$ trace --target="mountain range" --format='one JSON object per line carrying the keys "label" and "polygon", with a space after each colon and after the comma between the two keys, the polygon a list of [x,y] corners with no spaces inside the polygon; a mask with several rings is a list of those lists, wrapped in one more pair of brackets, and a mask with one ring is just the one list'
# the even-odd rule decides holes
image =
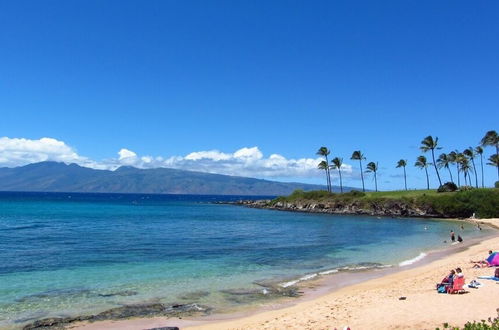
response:
{"label": "mountain range", "polygon": [[[48,161],[12,168],[0,168],[0,191],[72,192],[103,193],[145,193],[168,194],[239,195],[266,195],[270,196],[287,195],[297,189],[301,189],[306,191],[313,190],[325,189],[325,186],[300,183],[287,183],[251,178],[207,173],[167,168],[141,169],[127,166],[123,166],[113,171],[107,170],[99,170],[83,167],[76,164],[69,164]],[[352,189],[346,187],[347,191]]]}

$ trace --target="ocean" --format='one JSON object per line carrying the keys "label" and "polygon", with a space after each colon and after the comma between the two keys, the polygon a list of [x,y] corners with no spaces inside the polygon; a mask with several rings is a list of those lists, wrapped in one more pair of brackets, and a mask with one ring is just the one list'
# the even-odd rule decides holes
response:
{"label": "ocean", "polygon": [[[472,224],[452,222],[429,219],[395,218],[297,213],[247,208],[239,206],[212,203],[218,201],[232,201],[248,197],[232,196],[52,193],[13,193],[1,192],[0,197],[0,327],[19,327],[34,320],[49,317],[63,317],[98,313],[119,306],[153,301],[166,304],[195,303],[209,307],[213,312],[230,311],[241,307],[272,302],[283,294],[272,294],[272,287],[286,288],[311,278],[342,272],[406,266],[422,259],[429,250],[444,248],[451,229],[466,240],[488,234],[486,230],[478,231]],[[266,196],[253,196],[258,200]]]}

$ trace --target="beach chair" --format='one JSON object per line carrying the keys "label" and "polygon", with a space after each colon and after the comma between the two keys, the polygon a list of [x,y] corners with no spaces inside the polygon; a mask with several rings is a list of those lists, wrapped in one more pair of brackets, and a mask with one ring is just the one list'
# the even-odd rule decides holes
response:
{"label": "beach chair", "polygon": [[465,291],[463,287],[465,283],[465,281],[464,277],[458,277],[454,279],[452,287],[448,287],[447,292],[448,294],[452,294],[456,293],[461,294],[459,293],[464,293]]}

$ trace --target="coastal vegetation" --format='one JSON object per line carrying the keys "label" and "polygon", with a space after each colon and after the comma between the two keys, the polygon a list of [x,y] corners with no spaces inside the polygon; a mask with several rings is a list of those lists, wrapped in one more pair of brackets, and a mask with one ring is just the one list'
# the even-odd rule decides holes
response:
{"label": "coastal vegetation", "polygon": [[331,193],[324,191],[307,191],[297,190],[287,197],[279,197],[269,202],[265,207],[287,210],[324,213],[370,214],[372,215],[446,217],[466,218],[474,216],[482,218],[488,218],[499,217],[499,189],[493,188],[477,188],[458,191],[440,193],[435,190],[408,190],[372,192],[351,191],[343,194]]}

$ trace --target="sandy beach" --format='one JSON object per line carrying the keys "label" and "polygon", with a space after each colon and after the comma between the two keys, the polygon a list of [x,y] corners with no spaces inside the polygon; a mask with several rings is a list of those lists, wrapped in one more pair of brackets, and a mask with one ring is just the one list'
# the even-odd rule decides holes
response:
{"label": "sandy beach", "polygon": [[[479,280],[484,286],[478,289],[467,289],[467,293],[458,295],[438,294],[435,289],[435,284],[448,273],[451,268],[462,267],[467,282],[483,275],[493,275],[495,268],[473,268],[469,260],[480,260],[486,258],[488,250],[499,251],[499,233],[462,251],[451,254],[427,264],[353,285],[331,292],[309,301],[305,301],[279,309],[269,310],[246,316],[237,315],[232,317],[222,316],[218,319],[173,319],[157,318],[116,321],[107,321],[80,325],[72,328],[85,329],[145,329],[164,326],[178,326],[184,329],[340,329],[348,325],[352,329],[435,329],[447,322],[455,326],[462,326],[468,321],[478,321],[497,316],[499,305],[499,282],[488,280]],[[499,219],[479,219],[480,223],[499,228]]]}

